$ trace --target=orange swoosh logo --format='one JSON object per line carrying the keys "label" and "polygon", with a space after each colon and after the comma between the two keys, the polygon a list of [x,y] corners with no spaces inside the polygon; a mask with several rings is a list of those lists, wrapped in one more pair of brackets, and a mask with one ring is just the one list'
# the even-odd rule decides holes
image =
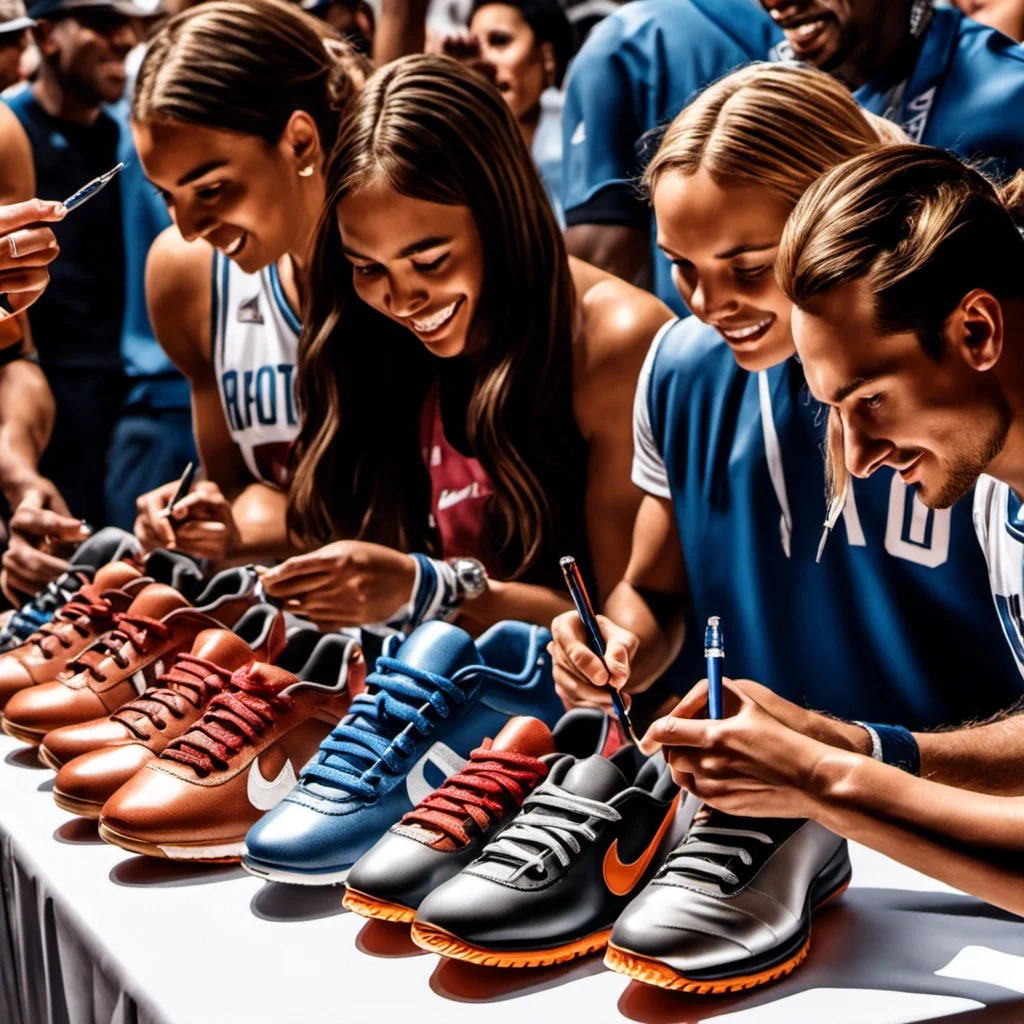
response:
{"label": "orange swoosh logo", "polygon": [[674,818],[680,795],[676,794],[657,832],[640,857],[628,864],[623,863],[618,856],[618,838],[613,842],[606,853],[603,864],[603,876],[609,890],[616,896],[624,896],[633,889],[649,865]]}

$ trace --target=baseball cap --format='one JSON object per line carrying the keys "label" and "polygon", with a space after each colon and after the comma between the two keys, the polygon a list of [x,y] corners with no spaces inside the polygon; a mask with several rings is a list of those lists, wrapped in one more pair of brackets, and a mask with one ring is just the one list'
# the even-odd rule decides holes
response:
{"label": "baseball cap", "polygon": [[18,31],[32,27],[36,24],[35,20],[28,16],[24,0],[0,0],[0,34]]}
{"label": "baseball cap", "polygon": [[34,19],[52,18],[61,15],[72,15],[79,11],[88,10],[107,10],[129,17],[152,17],[154,12],[136,4],[130,0],[36,0],[30,3],[28,14]]}

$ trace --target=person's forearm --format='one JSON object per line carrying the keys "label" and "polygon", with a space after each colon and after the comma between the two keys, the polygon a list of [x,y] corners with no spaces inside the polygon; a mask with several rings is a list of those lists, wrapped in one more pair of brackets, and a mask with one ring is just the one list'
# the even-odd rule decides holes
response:
{"label": "person's forearm", "polygon": [[232,501],[232,514],[238,531],[239,539],[224,565],[235,565],[251,563],[273,563],[296,553],[297,549],[289,538],[286,524],[287,498],[284,493],[276,491],[261,483],[253,483],[239,489]]}
{"label": "person's forearm", "polygon": [[572,605],[567,593],[560,593],[550,588],[517,582],[506,582],[491,580],[487,590],[477,598],[466,602],[460,610],[459,621],[472,631],[485,629],[503,620],[519,620],[547,627],[555,617],[570,609]]}
{"label": "person's forearm", "polygon": [[41,369],[37,364],[25,359],[17,359],[0,368],[0,489],[12,508],[17,506],[25,490],[38,475],[38,464],[52,432],[55,413],[55,405],[52,394]]}
{"label": "person's forearm", "polygon": [[382,0],[379,17],[374,35],[373,50],[374,63],[379,67],[403,56],[423,52],[426,38],[426,14],[429,4],[428,0]]}
{"label": "person's forearm", "polygon": [[646,598],[625,580],[619,583],[608,597],[603,612],[607,618],[636,635],[639,640],[637,652],[631,663],[630,677],[625,689],[630,692],[642,692],[658,679],[676,658],[684,642],[685,626],[682,598],[676,595],[649,595],[658,604],[664,604],[663,608],[653,609]]}
{"label": "person's forearm", "polygon": [[882,853],[906,865],[1014,913],[1024,915],[1024,799],[981,795],[912,776],[898,769],[856,754],[836,753],[821,759],[809,782],[809,793],[816,809],[813,817],[830,830]]}
{"label": "person's forearm", "polygon": [[993,722],[972,727],[933,733],[915,733],[921,755],[921,775],[925,778],[970,790],[1007,796],[1024,794],[1024,758],[1020,755],[1024,747],[1024,714],[1018,712]]}

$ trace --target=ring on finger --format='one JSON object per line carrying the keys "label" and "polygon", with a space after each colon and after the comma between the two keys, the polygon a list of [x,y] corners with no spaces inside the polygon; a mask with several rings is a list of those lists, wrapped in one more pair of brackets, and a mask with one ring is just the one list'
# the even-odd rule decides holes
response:
{"label": "ring on finger", "polygon": [[14,233],[7,235],[8,244],[11,258],[16,260],[19,256],[15,235]]}

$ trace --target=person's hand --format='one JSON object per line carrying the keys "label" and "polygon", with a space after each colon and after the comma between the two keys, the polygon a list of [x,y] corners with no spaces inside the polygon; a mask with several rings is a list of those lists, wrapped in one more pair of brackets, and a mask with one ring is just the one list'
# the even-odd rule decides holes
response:
{"label": "person's hand", "polygon": [[[12,314],[26,309],[41,296],[49,281],[48,265],[59,254],[59,247],[52,230],[42,224],[61,221],[67,212],[61,203],[34,199],[29,201],[0,207],[0,292],[6,296]],[[0,316],[9,314],[0,310]]]}
{"label": "person's hand", "polygon": [[707,680],[699,684],[673,714],[654,721],[641,741],[641,750],[649,755],[661,748],[677,784],[714,808],[735,815],[761,817],[813,817],[817,806],[813,789],[815,773],[826,757],[839,756],[834,748],[791,729],[768,712],[750,694],[730,680],[723,680],[726,717],[720,720],[696,719],[679,714],[680,710],[696,712],[701,696],[706,704]]}
{"label": "person's hand", "polygon": [[82,521],[72,517],[55,484],[40,476],[25,489],[10,521],[9,545],[3,556],[0,588],[12,603],[20,604],[25,597],[35,593],[68,569],[68,562],[52,552],[66,545],[75,545],[88,538],[91,531]]}
{"label": "person's hand", "polygon": [[440,44],[440,52],[444,55],[456,60],[472,70],[481,74],[493,84],[497,83],[497,70],[496,66],[483,58],[479,38],[468,31],[444,36]]}
{"label": "person's hand", "polygon": [[146,551],[159,547],[180,551],[198,558],[205,558],[216,564],[225,561],[239,544],[239,534],[230,503],[215,482],[201,480],[168,514],[166,507],[178,488],[178,482],[168,483],[140,497],[137,502],[137,515],[134,532]]}
{"label": "person's hand", "polygon": [[[604,662],[590,650],[586,643],[586,633],[577,612],[571,611],[562,614],[553,620],[551,628],[553,639],[548,648],[553,660],[553,671],[556,689],[566,708],[585,706],[611,707],[612,701],[610,687],[620,691],[627,685],[632,661],[639,645],[638,637],[601,615],[596,616],[606,647]],[[624,702],[629,706],[629,696],[623,692]]]}
{"label": "person's hand", "polygon": [[309,619],[323,631],[388,621],[410,598],[415,580],[416,562],[411,556],[384,546],[360,541],[337,541],[310,553],[293,557],[261,574],[261,582],[268,595],[283,602],[284,609]]}

